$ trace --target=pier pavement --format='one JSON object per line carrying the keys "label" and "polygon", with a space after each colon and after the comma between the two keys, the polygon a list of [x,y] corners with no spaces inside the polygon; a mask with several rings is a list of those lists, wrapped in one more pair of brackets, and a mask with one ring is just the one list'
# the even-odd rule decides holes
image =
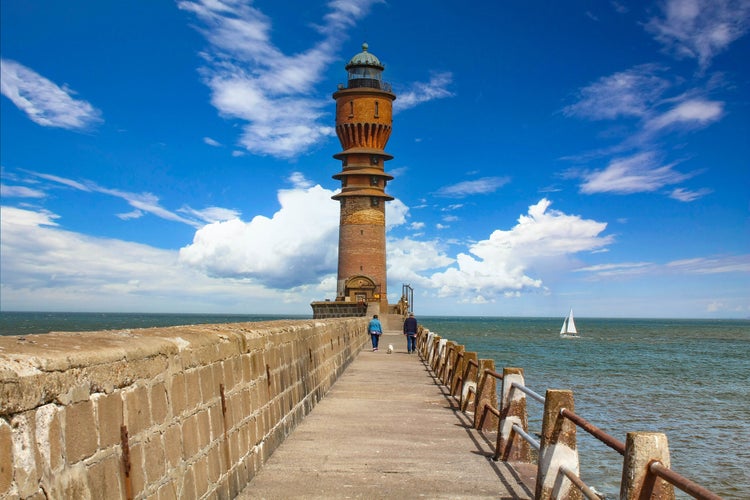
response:
{"label": "pier pavement", "polygon": [[[350,365],[323,399],[286,439],[237,498],[243,499],[330,498],[440,498],[463,499],[470,498],[525,499],[533,497],[536,469],[532,466],[516,466],[491,460],[494,434],[484,434],[472,429],[470,417],[459,411],[457,403],[436,380],[417,354],[407,355],[405,337],[399,332],[387,331],[381,336],[379,352],[366,347]],[[395,347],[394,354],[386,354],[389,343]]]}

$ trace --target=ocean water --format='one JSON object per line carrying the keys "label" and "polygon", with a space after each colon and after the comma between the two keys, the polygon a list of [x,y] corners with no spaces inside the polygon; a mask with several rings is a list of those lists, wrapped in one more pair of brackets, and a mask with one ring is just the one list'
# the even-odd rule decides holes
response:
{"label": "ocean water", "polygon": [[[727,499],[750,499],[750,320],[681,320],[576,318],[580,339],[560,339],[559,334],[562,318],[448,318],[426,317],[419,320],[425,327],[478,353],[480,358],[493,359],[499,372],[505,367],[523,367],[527,387],[543,395],[547,388],[573,390],[576,413],[624,443],[629,431],[650,431],[666,433],[669,444],[672,469]],[[577,434],[582,479],[611,499],[618,498],[623,457],[580,429]],[[527,398],[530,431],[540,433],[542,405]],[[692,498],[677,490],[677,498]]]}
{"label": "ocean water", "polygon": [[175,326],[199,324],[208,324],[231,323],[265,321],[285,319],[305,319],[311,316],[270,315],[214,314],[155,314],[133,313],[91,313],[31,312],[1,312],[0,317],[0,335],[23,335],[45,333],[52,331],[87,331]]}
{"label": "ocean water", "polygon": [[[750,499],[750,320],[684,320],[575,318],[581,339],[561,339],[558,334],[563,318],[419,317],[419,321],[427,328],[478,353],[480,358],[494,359],[498,372],[504,367],[523,367],[527,386],[541,395],[548,389],[571,389],[574,394],[576,412],[607,433],[624,442],[628,431],[655,431],[667,434],[674,470],[727,499]],[[83,331],[197,324],[229,323],[281,319],[304,319],[310,316],[89,313],[24,313],[2,312],[0,316],[0,335],[24,335],[54,331]],[[578,441],[582,478],[610,499],[618,498],[623,457],[579,429]],[[531,432],[540,432],[542,406],[527,398]],[[678,491],[677,498],[691,498]]]}

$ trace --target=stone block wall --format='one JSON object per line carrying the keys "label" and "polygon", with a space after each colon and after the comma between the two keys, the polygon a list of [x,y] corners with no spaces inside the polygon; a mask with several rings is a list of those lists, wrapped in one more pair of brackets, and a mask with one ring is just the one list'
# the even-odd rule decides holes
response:
{"label": "stone block wall", "polygon": [[319,401],[368,340],[364,318],[282,321],[90,332],[0,337],[0,498],[231,498],[241,491],[277,447]]}

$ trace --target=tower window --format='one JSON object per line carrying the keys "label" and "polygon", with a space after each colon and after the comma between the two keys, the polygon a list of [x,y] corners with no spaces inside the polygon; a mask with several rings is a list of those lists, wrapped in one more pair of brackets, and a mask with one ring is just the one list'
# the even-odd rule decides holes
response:
{"label": "tower window", "polygon": [[348,177],[343,177],[342,180],[342,187],[347,187],[348,179]]}
{"label": "tower window", "polygon": [[342,159],[342,166],[345,167],[348,165],[348,157],[346,157]]}
{"label": "tower window", "polygon": [[371,197],[371,205],[375,207],[379,206],[379,198],[375,197]]}
{"label": "tower window", "polygon": [[371,176],[371,186],[378,186],[378,177],[376,176]]}
{"label": "tower window", "polygon": [[375,112],[374,116],[375,118],[379,118],[379,102],[377,101],[375,101]]}
{"label": "tower window", "polygon": [[378,165],[378,160],[379,160],[377,155],[371,155],[371,156],[370,160],[372,165]]}
{"label": "tower window", "polygon": [[349,101],[350,109],[349,118],[353,118],[354,116],[354,105],[353,101]]}

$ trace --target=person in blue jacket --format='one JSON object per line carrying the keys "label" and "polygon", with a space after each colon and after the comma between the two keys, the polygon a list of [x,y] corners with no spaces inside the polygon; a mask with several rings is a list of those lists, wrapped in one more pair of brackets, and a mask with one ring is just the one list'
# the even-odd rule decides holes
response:
{"label": "person in blue jacket", "polygon": [[410,354],[416,351],[416,339],[418,324],[416,319],[413,313],[410,313],[408,318],[404,321],[403,328],[403,332],[407,339],[407,350]]}
{"label": "person in blue jacket", "polygon": [[370,333],[372,341],[373,351],[378,351],[378,346],[379,338],[382,333],[382,326],[378,318],[378,315],[374,315],[370,321],[368,327],[368,332]]}

